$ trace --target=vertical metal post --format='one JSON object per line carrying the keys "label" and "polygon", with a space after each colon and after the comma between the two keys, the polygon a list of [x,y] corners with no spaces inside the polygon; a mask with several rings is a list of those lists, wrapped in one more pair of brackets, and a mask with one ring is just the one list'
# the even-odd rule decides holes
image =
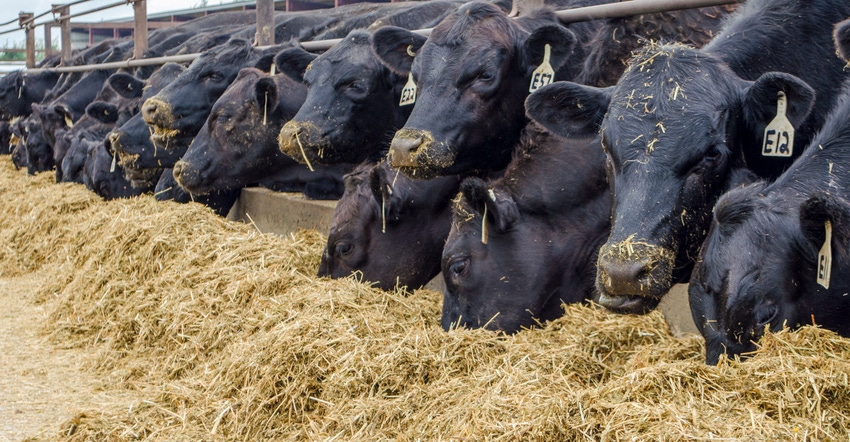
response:
{"label": "vertical metal post", "polygon": [[[26,64],[27,68],[35,68],[35,44],[34,29],[31,22],[30,24],[24,25],[26,37],[25,49],[26,53]],[[19,24],[21,24],[25,21],[31,19],[34,15],[34,13],[27,13],[21,12],[19,15]]]}
{"label": "vertical metal post", "polygon": [[146,0],[136,0],[133,5],[134,13],[134,59],[142,59],[145,53],[148,49],[148,27],[146,9]]}
{"label": "vertical metal post", "polygon": [[52,46],[52,41],[51,28],[50,24],[44,24],[44,58],[48,58],[54,54]]}
{"label": "vertical metal post", "polygon": [[[59,20],[60,27],[61,49],[61,53],[62,65],[67,65],[71,59],[72,53],[70,19]],[[63,5],[52,5],[52,12],[61,16],[65,16],[70,15],[70,7]]]}
{"label": "vertical metal post", "polygon": [[275,44],[274,37],[274,0],[256,0],[256,6],[257,28],[255,40],[257,46],[267,46]]}

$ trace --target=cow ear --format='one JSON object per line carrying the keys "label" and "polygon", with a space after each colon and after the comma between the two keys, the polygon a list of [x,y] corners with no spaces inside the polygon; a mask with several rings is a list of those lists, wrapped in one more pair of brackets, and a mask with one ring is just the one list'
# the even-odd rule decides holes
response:
{"label": "cow ear", "polygon": [[[400,220],[403,212],[405,196],[400,186],[395,186],[396,175],[388,173],[390,169],[378,165],[372,168],[369,174],[371,190],[379,207],[382,207],[383,214],[387,222],[396,222]],[[399,179],[405,179],[399,174]]]}
{"label": "cow ear", "polygon": [[528,37],[523,44],[521,50],[521,65],[525,76],[530,77],[535,69],[539,67],[544,59],[545,49],[545,45],[550,45],[550,56],[549,63],[553,70],[557,71],[564,63],[572,52],[577,40],[573,32],[559,25],[550,25],[535,29]]}
{"label": "cow ear", "polygon": [[277,54],[272,53],[268,53],[264,54],[255,62],[253,67],[267,73],[271,72],[271,67],[274,63]]}
{"label": "cow ear", "polygon": [[408,75],[415,55],[424,44],[427,39],[426,37],[398,27],[387,26],[381,28],[374,32],[372,39],[372,48],[380,60],[392,71],[399,75]]}
{"label": "cow ear", "polygon": [[787,104],[786,116],[794,127],[798,128],[808,116],[814,104],[815,98],[815,91],[806,83],[793,75],[777,72],[769,72],[762,75],[745,90],[743,104],[744,116],[749,124],[762,130],[770,123],[777,114],[777,99],[780,91],[785,93]]}
{"label": "cow ear", "polygon": [[255,85],[255,97],[259,109],[263,109],[268,113],[270,113],[276,109],[278,104],[277,87],[274,81],[268,77],[264,77],[259,79]]}
{"label": "cow ear", "polygon": [[106,124],[116,123],[118,116],[117,107],[113,104],[101,101],[96,101],[91,103],[87,106],[85,111],[88,116],[96,120]]}
{"label": "cow ear", "polygon": [[528,117],[541,125],[552,133],[569,138],[584,138],[598,133],[599,128],[606,113],[611,99],[611,88],[598,88],[570,82],[556,82],[541,88],[530,94],[526,101],[526,112]]}
{"label": "cow ear", "polygon": [[844,60],[850,61],[850,19],[842,21],[835,25],[834,34],[833,34],[838,56]]}
{"label": "cow ear", "polygon": [[124,73],[117,73],[110,76],[108,79],[109,86],[124,98],[137,98],[141,97],[145,82],[131,75]]}
{"label": "cow ear", "polygon": [[68,128],[72,128],[74,121],[74,117],[71,111],[67,109],[64,105],[55,105],[53,109],[60,117],[64,119],[65,124]]}
{"label": "cow ear", "polygon": [[274,60],[277,70],[286,75],[299,82],[303,82],[303,77],[310,64],[317,56],[300,48],[290,48],[280,52],[275,56]]}
{"label": "cow ear", "polygon": [[840,197],[826,193],[818,192],[801,204],[799,215],[801,229],[813,250],[819,250],[824,243],[826,232],[825,227],[826,221],[830,221],[832,232],[832,243],[841,245],[832,249],[834,254],[838,252],[844,253],[850,240],[850,202]]}
{"label": "cow ear", "polygon": [[498,232],[505,232],[510,230],[519,218],[519,210],[513,198],[508,194],[500,189],[490,187],[486,181],[476,177],[471,177],[463,181],[460,187],[460,191],[471,207],[483,215],[486,208],[487,216],[487,222],[492,222]]}

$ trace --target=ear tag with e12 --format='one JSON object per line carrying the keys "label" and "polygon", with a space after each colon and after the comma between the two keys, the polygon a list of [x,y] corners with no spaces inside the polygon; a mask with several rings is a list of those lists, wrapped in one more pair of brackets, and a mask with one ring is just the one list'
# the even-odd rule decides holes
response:
{"label": "ear tag with e12", "polygon": [[795,131],[793,126],[786,116],[787,106],[787,99],[784,92],[779,91],[777,101],[777,114],[767,126],[764,132],[762,152],[762,156],[779,157],[790,157],[793,153],[793,149],[794,135]]}

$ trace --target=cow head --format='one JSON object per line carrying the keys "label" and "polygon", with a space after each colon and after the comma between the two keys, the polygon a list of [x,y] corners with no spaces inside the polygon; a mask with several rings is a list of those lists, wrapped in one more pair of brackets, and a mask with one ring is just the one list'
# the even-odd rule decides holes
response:
{"label": "cow head", "polygon": [[828,290],[817,283],[818,253],[825,241],[825,221],[831,222],[832,275],[837,275],[846,271],[848,262],[848,242],[850,238],[850,206],[843,199],[824,194],[803,200],[778,191],[764,195],[764,185],[758,184],[728,192],[718,202],[712,227],[693,273],[689,289],[690,303],[694,320],[706,341],[706,362],[715,365],[722,354],[732,356],[754,351],[765,330],[776,331],[784,327],[795,327],[815,323],[846,335],[850,330],[846,318],[850,311],[850,304],[840,298],[848,289],[845,277],[834,278]]}
{"label": "cow head", "polygon": [[257,182],[276,171],[281,165],[281,161],[292,162],[277,149],[274,141],[283,123],[295,114],[303,101],[307,88],[284,75],[270,76],[257,69],[247,68],[242,70],[235,81],[215,104],[204,126],[195,138],[184,156],[174,166],[173,175],[183,188],[196,195],[205,194],[211,191],[238,188]]}
{"label": "cow head", "polygon": [[[297,48],[289,49],[279,54],[277,60],[283,73],[287,73],[297,80],[303,79],[308,88],[306,100],[298,112],[282,129],[278,140],[282,151],[297,161],[319,163],[361,162],[385,149],[392,131],[403,124],[410,108],[399,108],[399,99],[405,78],[394,73],[381,63],[372,50],[370,33],[362,31],[354,31],[328,51],[317,57]],[[417,49],[422,43],[411,43]]]}
{"label": "cow head", "polygon": [[457,176],[442,177],[431,180],[411,180],[382,162],[377,165],[363,164],[345,177],[345,192],[336,207],[327,245],[323,253],[318,275],[339,278],[359,273],[363,280],[374,282],[383,290],[390,290],[397,286],[416,288],[425,284],[439,272],[440,256],[444,240],[449,231],[451,197],[457,190],[460,181]]}
{"label": "cow head", "polygon": [[733,170],[746,167],[747,150],[761,150],[762,134],[776,112],[778,92],[783,92],[787,98],[788,118],[798,126],[809,113],[814,99],[813,89],[795,77],[780,73],[766,73],[754,82],[742,80],[724,64],[709,54],[679,45],[649,46],[634,59],[616,87],[601,89],[565,82],[544,87],[530,96],[527,103],[528,115],[556,133],[575,137],[600,132],[607,159],[610,185],[614,196],[611,236],[599,253],[597,281],[601,304],[614,311],[626,313],[645,313],[653,309],[675,283],[687,279],[711,220],[711,209],[722,192],[729,188]]}
{"label": "cow head", "polygon": [[[118,162],[122,167],[126,177],[140,187],[146,187],[156,183],[162,170],[164,164],[172,164],[180,158],[173,153],[174,150],[156,149],[151,138],[153,130],[144,120],[141,113],[137,113],[121,124],[108,135],[105,144],[107,151],[110,155],[117,155]],[[176,78],[186,69],[177,63],[167,63],[151,75],[144,86],[140,89],[136,83],[133,87],[132,92],[141,90],[142,94],[139,99],[142,103],[156,94]],[[115,85],[118,93],[123,95],[122,91],[127,87]]]}
{"label": "cow head", "polygon": [[423,178],[436,175],[504,167],[510,159],[510,152],[527,121],[523,111],[523,102],[528,93],[534,72],[544,59],[545,48],[549,46],[549,62],[555,72],[565,63],[575,43],[574,34],[559,24],[551,11],[540,10],[514,20],[493,4],[470,1],[438,24],[420,49],[408,43],[418,38],[409,32],[394,28],[382,28],[375,32],[373,39],[375,52],[399,75],[410,75],[416,86],[415,103],[405,126],[395,134],[390,147],[389,157],[392,165],[412,177]]}
{"label": "cow head", "polygon": [[563,315],[561,304],[577,302],[592,297],[596,251],[608,235],[610,204],[598,139],[568,140],[553,136],[530,124],[504,176],[489,183],[479,178],[467,178],[461,186],[461,192],[455,202],[453,224],[443,252],[442,269],[446,287],[443,306],[442,324],[445,329],[460,326],[498,330],[510,333]]}
{"label": "cow head", "polygon": [[235,78],[240,69],[256,61],[256,56],[249,41],[233,38],[225,44],[206,51],[183,72],[154,96],[145,100],[142,106],[142,116],[145,122],[154,129],[153,142],[164,149],[181,147],[185,148],[203,125],[212,106]]}
{"label": "cow head", "polygon": [[24,129],[25,133],[24,143],[25,145],[22,151],[23,159],[29,174],[33,175],[39,172],[50,170],[54,167],[54,160],[53,151],[44,136],[42,126],[38,119],[30,117],[25,120],[25,125]]}

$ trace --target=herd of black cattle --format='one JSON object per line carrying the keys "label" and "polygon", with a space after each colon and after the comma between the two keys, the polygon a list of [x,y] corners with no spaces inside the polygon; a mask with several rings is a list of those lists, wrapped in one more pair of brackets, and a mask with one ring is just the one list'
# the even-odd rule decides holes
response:
{"label": "herd of black cattle", "polygon": [[[693,319],[706,340],[706,362],[751,351],[764,331],[814,323],[850,337],[850,71],[850,3],[845,0],[750,0],[736,7],[718,7],[562,25],[551,10],[604,3],[600,0],[564,0],[510,15],[507,1],[438,1],[351,5],[331,10],[275,14],[277,47],[252,47],[254,12],[220,13],[150,33],[149,56],[203,52],[192,64],[58,74],[52,71],[11,73],[0,80],[0,132],[8,139],[13,163],[33,173],[55,169],[57,181],[81,182],[106,200],[153,192],[157,199],[200,202],[225,215],[242,187],[258,185],[321,199],[339,199],[318,274],[340,278],[358,272],[381,288],[421,286],[442,271],[445,287],[442,327],[484,327],[509,333],[563,315],[562,304],[592,300],[617,313],[643,314],[655,308],[674,283],[688,282]],[[111,40],[74,54],[73,65],[128,60],[132,41]],[[301,49],[299,41],[345,38],[320,56]],[[428,38],[408,30],[435,27]],[[58,65],[56,57],[41,62],[44,69]]]}

